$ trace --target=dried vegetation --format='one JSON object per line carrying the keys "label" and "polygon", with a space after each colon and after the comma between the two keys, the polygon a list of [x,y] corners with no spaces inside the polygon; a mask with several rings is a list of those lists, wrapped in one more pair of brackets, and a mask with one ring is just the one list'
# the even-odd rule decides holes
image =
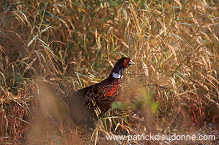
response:
{"label": "dried vegetation", "polygon": [[[219,121],[219,10],[218,0],[192,0],[188,1],[174,0],[132,0],[128,1],[120,0],[109,0],[105,1],[91,0],[87,1],[77,0],[69,0],[65,1],[59,0],[22,0],[6,1],[0,1],[0,110],[0,144],[18,144],[22,143],[45,144],[119,144],[145,144],[149,143],[154,144],[165,143],[169,142],[153,141],[107,141],[105,135],[121,134],[125,135],[136,134],[161,134],[165,135],[172,134],[214,134],[218,137]],[[53,105],[47,105],[55,98],[65,96],[81,88],[106,78],[115,62],[123,54],[135,60],[136,65],[129,68],[126,72],[120,97],[106,117],[99,121],[95,130],[87,132],[77,127],[70,122],[66,123],[54,121],[46,112],[55,109]],[[218,144],[218,139],[214,141],[198,141],[189,143]],[[182,141],[180,143],[189,144]]]}

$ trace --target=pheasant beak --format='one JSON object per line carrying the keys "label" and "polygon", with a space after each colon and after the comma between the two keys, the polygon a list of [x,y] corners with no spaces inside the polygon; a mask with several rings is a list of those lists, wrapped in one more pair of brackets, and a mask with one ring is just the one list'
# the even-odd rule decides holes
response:
{"label": "pheasant beak", "polygon": [[130,60],[128,64],[129,65],[134,65],[135,64],[134,61]]}

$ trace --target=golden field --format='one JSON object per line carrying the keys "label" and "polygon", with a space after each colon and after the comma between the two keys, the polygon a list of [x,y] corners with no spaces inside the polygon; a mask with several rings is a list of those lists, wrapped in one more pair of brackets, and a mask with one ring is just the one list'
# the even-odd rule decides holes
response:
{"label": "golden field", "polygon": [[[87,1],[79,0],[45,0],[13,0],[0,1],[0,102],[0,144],[126,144],[218,144],[219,116],[219,11],[218,0],[193,0],[189,1],[177,0],[157,0],[153,1],[133,0],[128,1],[120,0],[108,0],[104,1],[92,0]],[[123,80],[121,94],[105,117],[99,120],[95,130],[84,130],[70,121],[56,121],[48,114],[58,108],[52,103],[55,99],[66,96],[83,87],[99,82],[108,76],[114,64],[122,56],[128,56],[137,63],[126,70]],[[105,135],[126,135],[147,134],[151,133],[164,135],[179,134],[191,135],[189,134],[216,135],[216,140],[178,141],[167,142],[163,141],[121,140],[107,140]]]}

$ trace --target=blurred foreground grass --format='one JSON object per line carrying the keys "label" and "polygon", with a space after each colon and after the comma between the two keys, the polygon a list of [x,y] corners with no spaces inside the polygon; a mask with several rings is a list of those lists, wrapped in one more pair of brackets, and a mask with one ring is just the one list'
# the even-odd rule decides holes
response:
{"label": "blurred foreground grass", "polygon": [[[170,134],[174,133],[185,134],[199,133],[204,134],[214,134],[219,124],[219,33],[219,9],[217,0],[194,0],[190,1],[166,0],[145,1],[139,0],[121,1],[111,0],[101,1],[95,0],[85,1],[79,0],[71,1],[53,0],[49,1],[35,0],[13,0],[2,0],[0,4],[0,93],[1,107],[0,118],[0,143],[9,144],[15,144],[32,142],[36,144],[74,144],[112,143],[103,136],[111,134],[146,134],[153,133]],[[48,96],[63,97],[77,90],[106,78],[115,62],[122,54],[131,58],[136,62],[135,66],[129,68],[126,72],[120,97],[106,117],[99,121],[97,129],[90,133],[81,134],[79,130],[68,125],[58,126],[47,117],[43,121],[37,118],[46,114],[42,100]],[[121,143],[142,143],[138,141],[120,142],[115,141],[114,144]],[[40,82],[44,82],[42,86]]]}

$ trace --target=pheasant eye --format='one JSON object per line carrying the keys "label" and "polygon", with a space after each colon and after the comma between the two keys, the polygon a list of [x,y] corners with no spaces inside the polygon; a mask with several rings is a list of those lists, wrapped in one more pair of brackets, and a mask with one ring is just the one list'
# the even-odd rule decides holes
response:
{"label": "pheasant eye", "polygon": [[127,67],[129,62],[129,59],[125,59],[123,65],[125,66],[123,67]]}

